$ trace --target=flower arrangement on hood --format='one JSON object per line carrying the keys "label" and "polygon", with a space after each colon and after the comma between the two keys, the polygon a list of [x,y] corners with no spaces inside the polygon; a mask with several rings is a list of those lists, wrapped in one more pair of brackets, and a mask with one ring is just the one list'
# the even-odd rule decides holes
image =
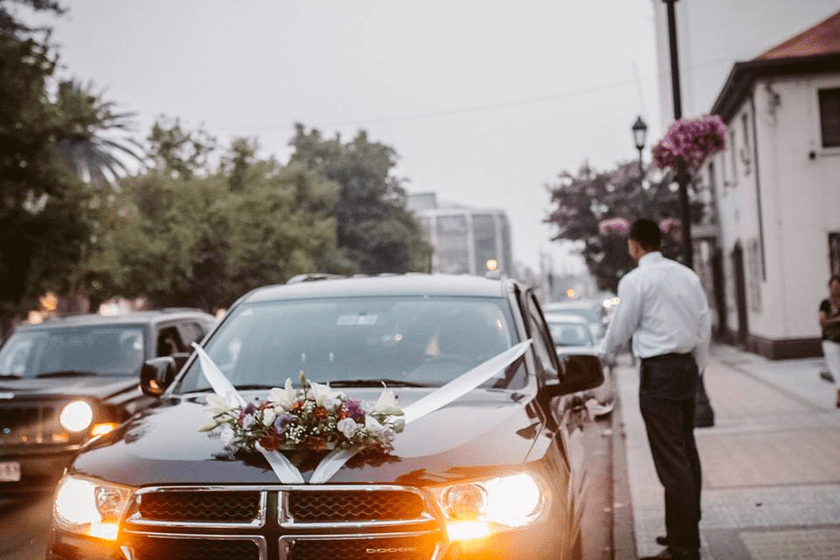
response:
{"label": "flower arrangement on hood", "polygon": [[706,158],[725,149],[726,125],[718,115],[708,115],[697,119],[680,119],[671,124],[665,135],[653,149],[653,164],[660,168],[677,168],[681,161],[691,173],[696,171]]}
{"label": "flower arrangement on hood", "polygon": [[291,380],[287,379],[284,388],[272,388],[265,400],[241,405],[233,395],[223,396],[208,393],[206,410],[212,417],[212,422],[200,428],[200,431],[212,431],[221,428],[222,439],[238,448],[250,451],[275,451],[279,450],[318,451],[355,448],[365,451],[391,452],[395,435],[404,429],[403,411],[396,406],[394,393],[386,387],[376,402],[364,402],[348,398],[344,393],[331,390],[328,385],[308,381],[301,371],[299,389],[294,389]]}

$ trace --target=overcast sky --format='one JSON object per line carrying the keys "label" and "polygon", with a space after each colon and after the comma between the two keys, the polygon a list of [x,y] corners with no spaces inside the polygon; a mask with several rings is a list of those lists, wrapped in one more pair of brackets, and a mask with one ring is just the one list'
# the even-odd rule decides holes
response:
{"label": "overcast sky", "polygon": [[427,0],[416,2],[389,0],[65,0],[70,12],[52,21],[65,76],[91,81],[122,109],[137,112],[138,136],[145,137],[156,115],[180,118],[187,127],[203,127],[226,145],[235,136],[257,137],[263,155],[273,154],[285,163],[295,121],[317,128],[328,138],[339,132],[346,141],[364,128],[370,139],[393,147],[400,156],[395,174],[406,179],[409,193],[436,191],[440,199],[473,206],[506,209],[511,222],[515,259],[535,269],[550,258],[556,273],[578,266],[550,237],[553,230],[542,223],[550,204],[547,188],[562,170],[577,170],[585,160],[600,170],[638,157],[629,128],[640,113],[650,126],[649,143],[659,138],[652,0],[603,0],[592,2],[561,0]]}

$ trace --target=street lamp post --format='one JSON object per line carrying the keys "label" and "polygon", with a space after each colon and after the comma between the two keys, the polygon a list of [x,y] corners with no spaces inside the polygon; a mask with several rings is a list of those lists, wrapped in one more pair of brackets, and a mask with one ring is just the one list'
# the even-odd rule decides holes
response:
{"label": "street lamp post", "polygon": [[641,116],[638,116],[632,127],[631,126],[635,146],[639,153],[639,179],[641,196],[644,196],[644,186],[643,182],[644,178],[643,165],[643,152],[646,142],[646,138],[647,126]]}

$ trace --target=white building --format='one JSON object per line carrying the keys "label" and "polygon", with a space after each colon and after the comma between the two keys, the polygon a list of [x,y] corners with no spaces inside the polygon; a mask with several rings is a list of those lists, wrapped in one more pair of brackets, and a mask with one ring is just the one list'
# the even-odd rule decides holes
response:
{"label": "white building", "polygon": [[721,116],[729,128],[726,150],[703,163],[700,181],[714,194],[722,268],[715,280],[719,285],[718,325],[730,338],[751,350],[773,359],[820,355],[818,315],[819,302],[827,296],[827,282],[831,273],[840,273],[840,12],[749,61],[734,64],[710,111]]}
{"label": "white building", "polygon": [[[697,117],[708,113],[733,63],[754,58],[785,37],[791,37],[838,10],[838,0],[677,0],[674,6],[680,71],[683,117]],[[663,133],[673,120],[669,39],[666,4],[661,0],[652,0],[656,36],[661,127]]]}

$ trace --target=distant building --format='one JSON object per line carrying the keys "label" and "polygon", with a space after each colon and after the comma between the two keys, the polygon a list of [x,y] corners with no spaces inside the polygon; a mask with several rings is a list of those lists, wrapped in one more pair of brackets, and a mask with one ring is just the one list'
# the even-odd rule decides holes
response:
{"label": "distant building", "polygon": [[730,340],[771,359],[820,356],[818,313],[819,302],[826,297],[828,276],[840,273],[840,12],[749,61],[735,63],[711,110],[729,126],[725,151],[708,159],[701,168],[700,181],[712,194],[718,230],[717,241],[720,256],[715,279],[719,327]]}
{"label": "distant building", "polygon": [[444,273],[482,275],[489,273],[514,276],[510,225],[506,214],[503,210],[474,208],[452,205],[440,205],[434,193],[409,194],[407,207],[414,212],[423,229],[425,237],[432,247],[431,271]]}

